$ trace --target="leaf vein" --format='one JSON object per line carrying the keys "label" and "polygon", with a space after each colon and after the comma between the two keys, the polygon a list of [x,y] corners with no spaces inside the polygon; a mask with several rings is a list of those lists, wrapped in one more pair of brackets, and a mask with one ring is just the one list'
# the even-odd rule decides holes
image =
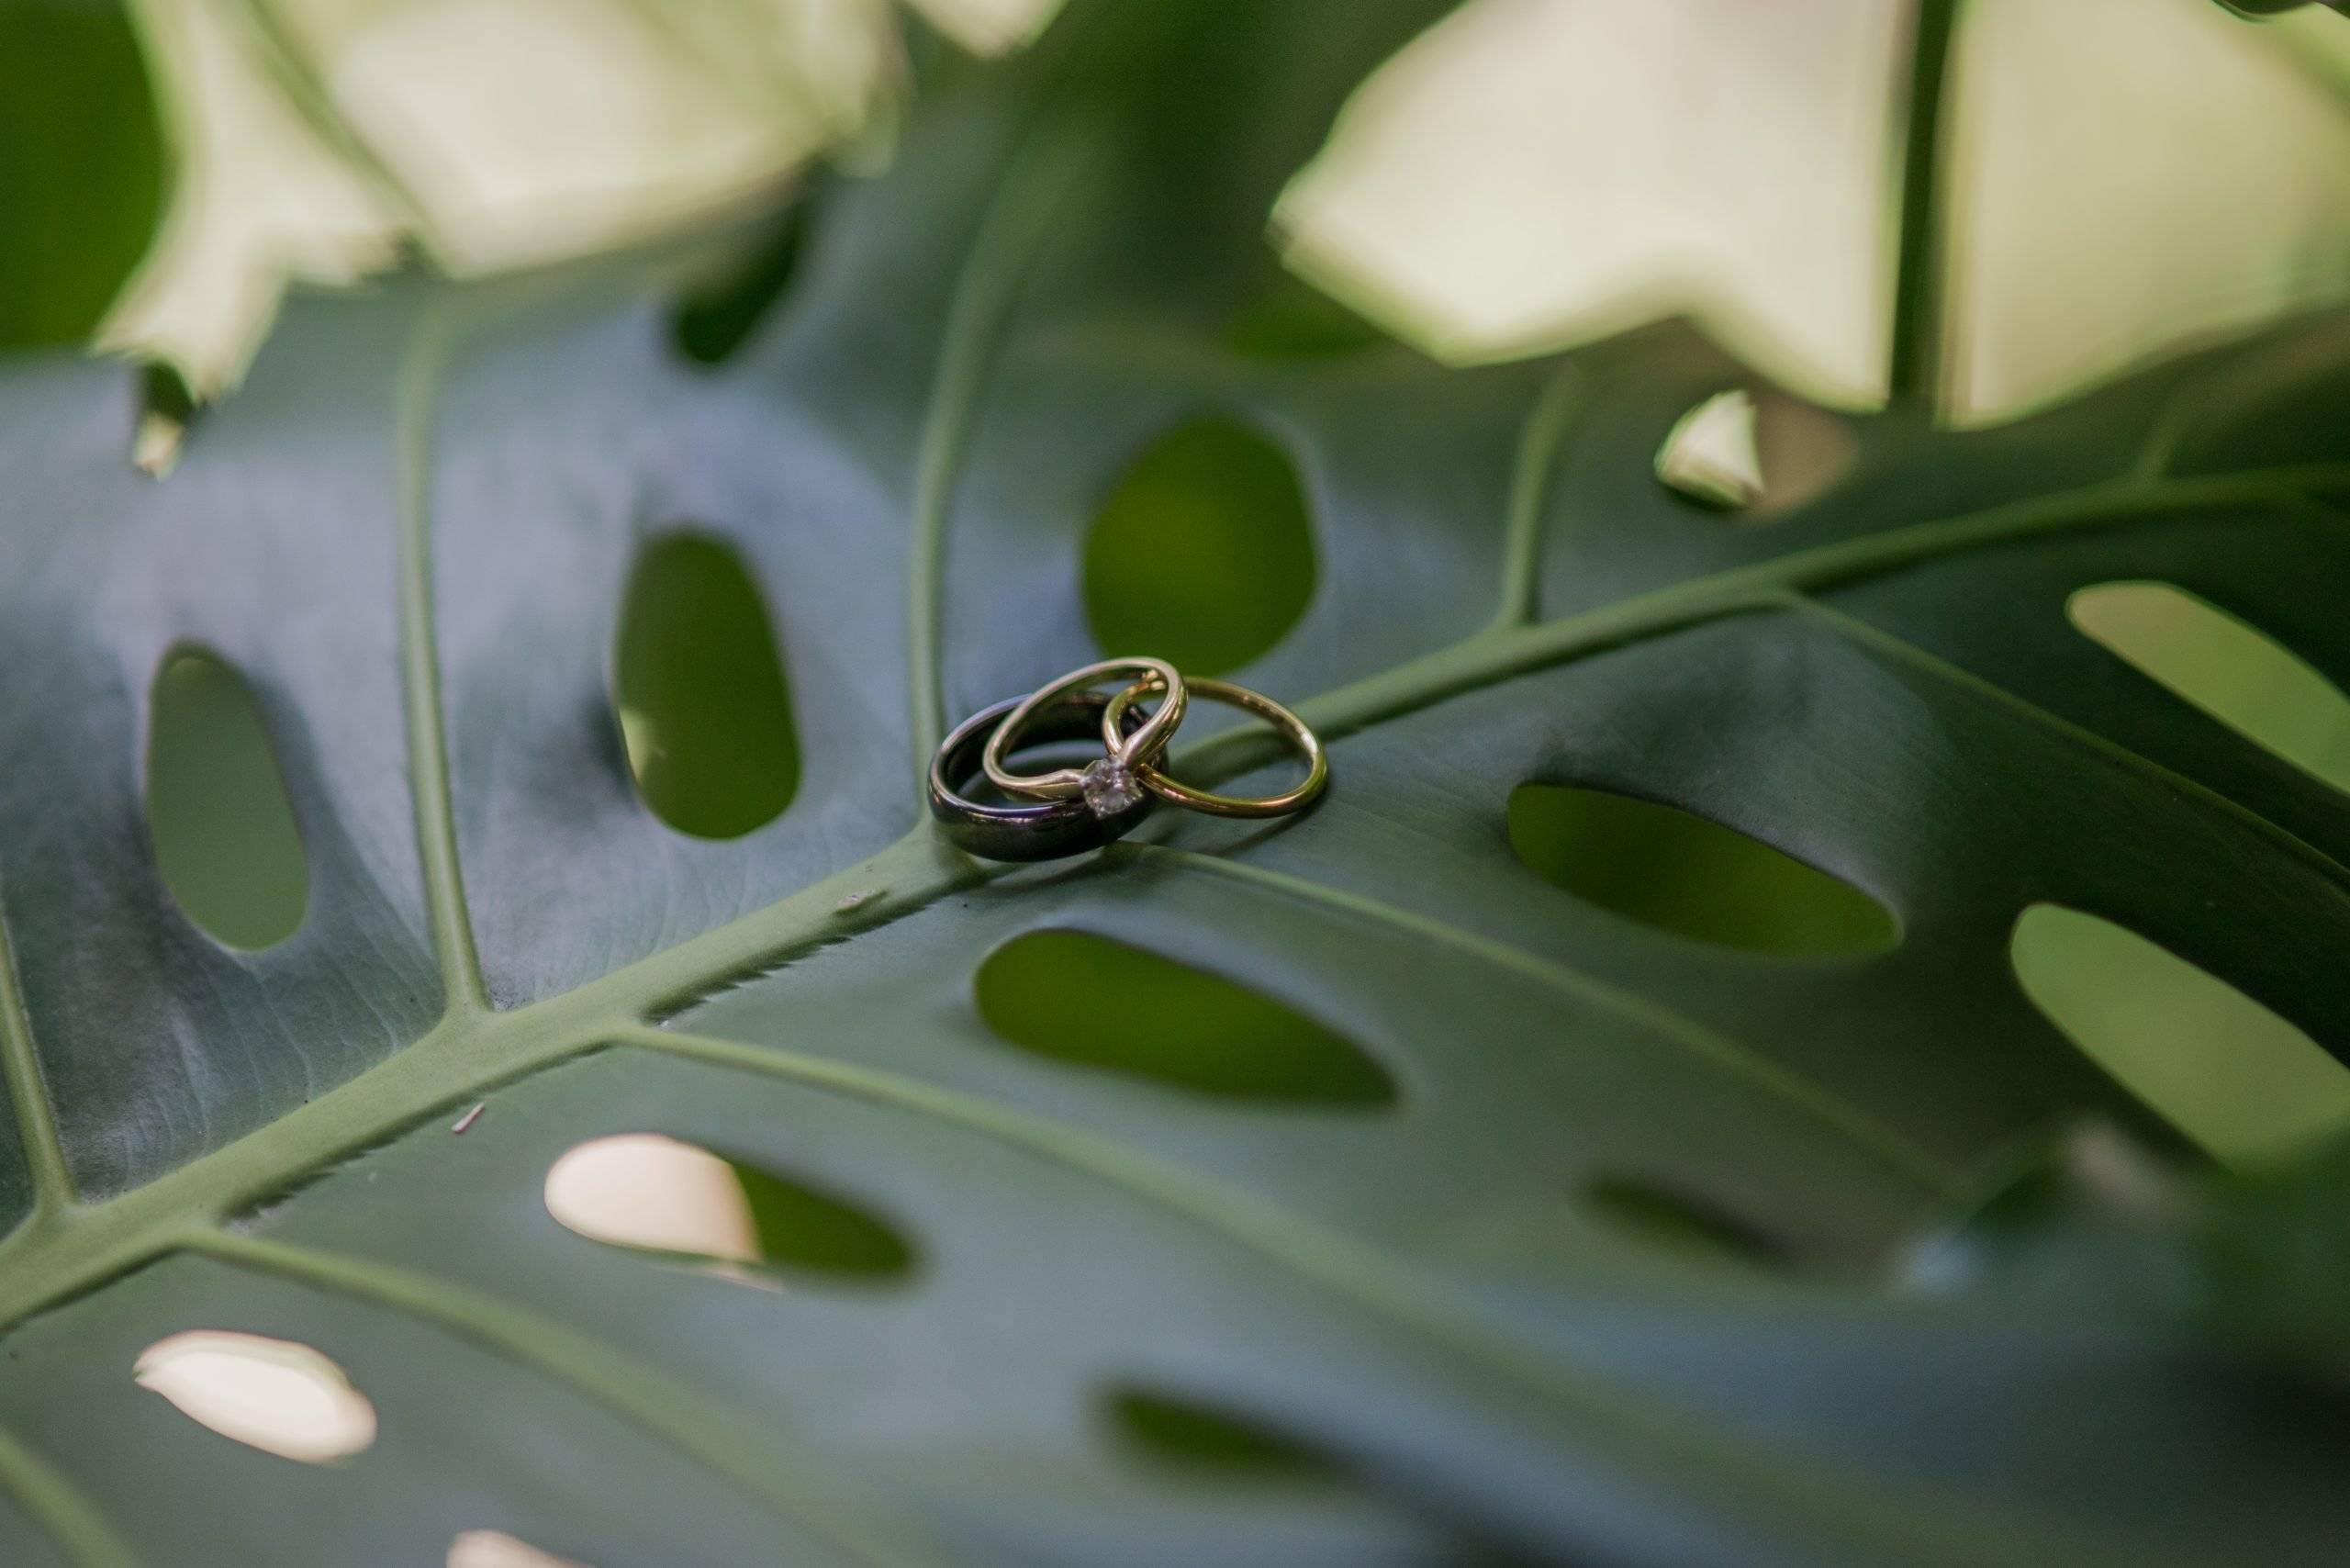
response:
{"label": "leaf vein", "polygon": [[0,1427],[0,1487],[10,1493],[79,1568],[136,1568],[138,1559],[86,1495],[73,1483],[13,1432]]}
{"label": "leaf vein", "polygon": [[489,1006],[463,888],[447,757],[433,611],[431,498],[432,426],[439,386],[451,349],[452,322],[442,311],[429,305],[399,366],[397,398],[397,454],[399,493],[398,609],[403,700],[415,819],[431,937],[449,1013],[479,1013]]}
{"label": "leaf vein", "polygon": [[888,1071],[789,1049],[637,1025],[615,1036],[617,1042],[723,1068],[763,1074],[932,1118],[1104,1180],[1192,1221],[1362,1310],[1415,1334],[1462,1365],[1453,1373],[1476,1376],[1487,1401],[1543,1431],[1565,1465],[1607,1474],[1597,1485],[1632,1489],[1663,1484],[1673,1495],[1711,1498],[1754,1530],[1790,1530],[1816,1546],[1822,1531],[1843,1538],[1855,1562],[1954,1562],[1940,1532],[1919,1533],[1916,1513],[1882,1506],[1859,1492],[1785,1466],[1669,1405],[1636,1399],[1629,1390],[1552,1354],[1536,1351],[1466,1310],[1451,1292],[1433,1286],[1361,1243],[1206,1177],[1141,1157],[1106,1139],[1046,1117]]}
{"label": "leaf vein", "polygon": [[2110,737],[2097,733],[1881,627],[1807,595],[1788,595],[1788,608],[1822,624],[1849,644],[1876,651],[1952,688],[1965,690],[2065,741],[2174,790],[2202,808],[2226,815],[2320,873],[2340,890],[2350,890],[2350,868],[2266,814]]}
{"label": "leaf vein", "polygon": [[5,909],[0,907],[0,1062],[33,1185],[33,1212],[30,1225],[39,1226],[71,1204],[74,1192],[58,1126],[55,1106],[49,1092],[22,993]]}
{"label": "leaf vein", "polygon": [[1143,856],[1238,881],[1376,923],[1427,941],[1441,944],[1486,964],[1510,971],[1601,1008],[1786,1102],[1885,1160],[1906,1179],[1942,1199],[1959,1199],[1968,1191],[1938,1159],[1863,1109],[1785,1069],[1752,1047],[1666,1004],[1650,1001],[1596,976],[1472,931],[1379,900],[1289,874],[1162,845],[1130,843],[1117,846],[1112,853]]}
{"label": "leaf vein", "polygon": [[185,1249],[230,1264],[279,1275],[439,1325],[575,1390],[655,1434],[774,1510],[825,1537],[861,1562],[899,1568],[951,1561],[912,1539],[912,1532],[850,1478],[778,1439],[726,1406],[653,1365],[560,1322],[434,1276],[360,1257],[229,1231],[199,1230],[181,1238]]}
{"label": "leaf vein", "polygon": [[945,733],[941,633],[946,525],[964,451],[1003,321],[1071,168],[1068,150],[1032,133],[1014,151],[969,245],[953,287],[918,444],[908,558],[907,663],[913,760],[918,799],[925,787],[929,760]]}

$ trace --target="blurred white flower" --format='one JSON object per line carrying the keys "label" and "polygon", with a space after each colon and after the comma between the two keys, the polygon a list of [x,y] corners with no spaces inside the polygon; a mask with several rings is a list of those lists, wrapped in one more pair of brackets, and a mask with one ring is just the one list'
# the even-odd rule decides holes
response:
{"label": "blurred white flower", "polygon": [[[200,398],[231,386],[241,375],[290,281],[342,286],[388,264],[411,242],[442,271],[464,277],[544,263],[638,240],[780,188],[811,159],[885,129],[902,81],[895,17],[890,0],[131,0],[176,161],[172,199],[153,246],[98,332],[102,348],[173,364]],[[1022,43],[1046,21],[1059,0],[921,0],[921,9],[965,46],[984,51]]]}
{"label": "blurred white flower", "polygon": [[[1887,398],[1914,7],[1874,0],[1472,0],[1374,74],[1279,205],[1275,230],[1292,268],[1443,360],[1464,364],[1554,351],[1669,314],[1691,315],[1731,352],[1789,388],[1823,402],[1865,408]],[[2201,0],[1973,0],[1960,7],[1942,109],[1939,179],[1945,202],[1936,401],[1959,422],[1998,420],[2063,397],[2154,353],[2350,295],[2350,21],[2314,6],[2256,24]]]}

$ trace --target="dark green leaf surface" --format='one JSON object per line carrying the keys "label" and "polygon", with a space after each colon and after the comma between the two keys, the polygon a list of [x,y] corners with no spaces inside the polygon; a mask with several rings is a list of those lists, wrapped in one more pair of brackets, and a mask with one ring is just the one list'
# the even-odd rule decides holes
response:
{"label": "dark green leaf surface", "polygon": [[[1025,60],[934,81],[889,177],[833,189],[767,325],[714,368],[681,354],[665,302],[609,283],[304,303],[161,487],[124,462],[132,396],[119,370],[35,361],[0,379],[1,899],[17,983],[0,1002],[11,1104],[0,1303],[0,1562],[430,1564],[461,1529],[497,1529],[599,1568],[699,1563],[2328,1564],[2350,1527],[2337,1394],[2255,1350],[2324,1323],[2267,1241],[2248,1335],[2086,1244],[2020,1268],[1897,1284],[1910,1238],[1961,1223],[2031,1150],[2085,1115],[2160,1129],[2025,999],[2007,959],[2016,916],[2036,902],[2097,913],[2173,950],[2339,1050],[2350,1040],[2350,819],[2337,792],[2116,658],[2066,621],[2067,596],[2098,581],[2172,582],[2344,679],[2350,324],[2177,364],[2033,423],[1960,437],[1900,412],[1862,423],[1852,476],[1766,528],[1729,527],[1659,487],[1651,455],[1684,410],[1743,376],[1685,332],[1660,330],[1560,363],[1449,375],[1396,348],[1270,359],[1231,345],[1276,286],[1262,217],[1349,86],[1440,6],[1110,3],[1078,8]],[[1266,432],[1299,476],[1316,572],[1297,622],[1241,677],[1301,707],[1335,742],[1327,802],[1272,830],[1166,821],[1103,858],[1000,875],[948,855],[916,814],[916,776],[945,721],[1093,656],[1080,566],[1100,505],[1139,451],[1203,414]],[[728,544],[761,598],[797,739],[799,782],[782,813],[731,840],[681,834],[638,798],[610,689],[619,617],[643,552],[682,527]],[[1898,918],[1891,947],[1789,956],[1632,921],[1542,878],[1512,850],[1508,801],[1527,782],[1595,789],[1698,815],[1863,892]],[[271,735],[310,868],[308,917],[265,952],[223,949],[179,913],[147,847],[141,765],[158,663],[183,644],[214,650],[245,678]],[[546,1213],[544,1172],[583,1139],[659,1132],[792,1181],[903,1240],[910,1269],[794,1272],[779,1291],[588,1240]],[[1190,973],[1254,994],[1226,1018],[1391,1098],[1221,1093],[997,1034],[978,977],[1035,935],[1076,932],[1159,963],[1108,980],[1180,1002]],[[336,1359],[380,1413],[376,1445],[340,1465],[304,1467],[216,1437],[129,1379],[142,1347],[196,1326],[298,1338]],[[1133,1390],[1192,1443],[1312,1457],[1219,1471],[1136,1439]],[[1675,1207],[1742,1254],[1724,1261],[1652,1230]],[[1246,767],[1242,744],[1211,738],[1182,759],[1201,778]]]}

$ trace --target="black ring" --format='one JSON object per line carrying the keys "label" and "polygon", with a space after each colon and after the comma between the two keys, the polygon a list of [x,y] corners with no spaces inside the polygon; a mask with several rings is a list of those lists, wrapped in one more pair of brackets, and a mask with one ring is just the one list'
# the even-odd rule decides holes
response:
{"label": "black ring", "polygon": [[[1157,798],[1143,790],[1134,804],[1106,814],[1097,814],[1081,797],[1016,805],[979,805],[957,793],[959,785],[981,773],[984,746],[995,729],[1024,700],[1014,697],[967,718],[940,745],[930,768],[928,789],[931,812],[955,845],[968,854],[997,861],[1039,861],[1065,857],[1098,848],[1124,835],[1149,814]],[[1076,691],[1064,697],[1038,714],[1024,741],[1032,745],[1101,739],[1102,716],[1110,699],[1095,691]],[[1126,714],[1128,733],[1142,721],[1138,711]]]}

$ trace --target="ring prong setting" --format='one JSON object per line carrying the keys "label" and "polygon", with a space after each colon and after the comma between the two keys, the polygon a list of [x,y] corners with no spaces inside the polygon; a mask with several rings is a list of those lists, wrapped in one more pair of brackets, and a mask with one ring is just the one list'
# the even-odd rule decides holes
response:
{"label": "ring prong setting", "polygon": [[1109,819],[1131,811],[1147,797],[1147,791],[1134,769],[1115,756],[1097,759],[1081,770],[1081,796],[1087,807],[1097,818]]}

